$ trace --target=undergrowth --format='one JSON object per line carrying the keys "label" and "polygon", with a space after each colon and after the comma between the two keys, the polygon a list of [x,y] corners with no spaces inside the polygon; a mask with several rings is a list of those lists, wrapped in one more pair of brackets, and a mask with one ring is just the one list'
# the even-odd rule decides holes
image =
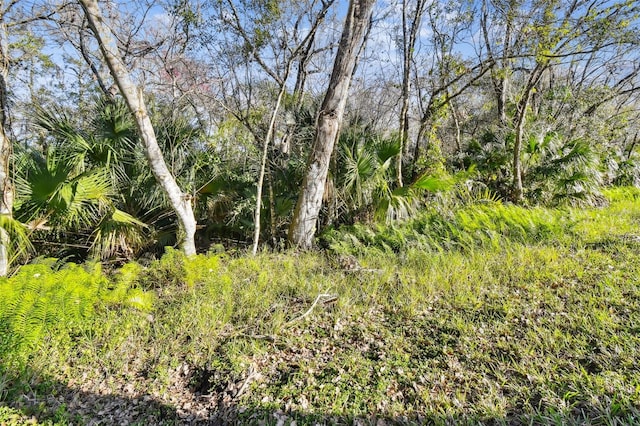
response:
{"label": "undergrowth", "polygon": [[[390,227],[353,226],[326,234],[327,253],[261,253],[256,256],[200,255],[186,259],[175,249],[145,268],[133,262],[107,278],[96,265],[69,265],[57,271],[42,265],[27,266],[0,285],[4,300],[13,300],[11,309],[1,305],[0,358],[27,359],[21,375],[5,370],[5,393],[0,375],[0,400],[19,408],[29,404],[10,391],[26,380],[35,394],[44,376],[61,393],[93,387],[139,401],[143,396],[173,407],[175,417],[187,424],[203,411],[201,421],[249,424],[385,424],[640,424],[640,378],[637,360],[640,347],[640,190],[617,189],[606,192],[610,205],[599,209],[527,209],[493,202],[463,206],[452,212],[428,211],[413,221]],[[52,418],[55,409],[35,411],[40,419]],[[355,259],[347,268],[341,262],[345,254]],[[36,332],[26,326],[37,323]]]}
{"label": "undergrowth", "polygon": [[[14,381],[19,383],[23,372],[27,371],[44,348],[62,347],[66,355],[80,336],[87,333],[92,334],[96,328],[100,328],[100,319],[108,309],[146,311],[152,310],[153,295],[134,286],[131,281],[119,277],[111,281],[103,274],[100,264],[94,263],[83,265],[68,263],[60,268],[54,259],[43,259],[37,263],[23,266],[14,276],[0,280],[0,326],[0,402],[11,391],[18,391],[20,387],[11,388]],[[48,361],[64,361],[50,352]]]}
{"label": "undergrowth", "polygon": [[360,224],[326,232],[322,237],[324,244],[332,251],[342,254],[362,254],[375,248],[383,252],[401,252],[413,249],[429,251],[470,250],[480,247],[497,248],[504,244],[549,242],[573,235],[576,222],[570,210],[553,210],[542,208],[527,208],[495,201],[468,205],[452,210],[447,210],[432,208],[412,220],[389,226]]}

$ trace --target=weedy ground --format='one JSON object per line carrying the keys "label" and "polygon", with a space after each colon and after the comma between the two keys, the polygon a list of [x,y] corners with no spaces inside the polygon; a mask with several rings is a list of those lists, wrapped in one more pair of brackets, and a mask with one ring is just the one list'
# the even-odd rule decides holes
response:
{"label": "weedy ground", "polygon": [[414,424],[640,424],[640,192],[629,188],[608,191],[608,206],[596,209],[524,209],[498,203],[469,203],[459,208],[428,211],[414,221],[392,227],[353,227],[327,233],[322,243],[329,248],[321,253],[264,253],[254,257],[225,254],[200,255],[188,260],[172,249],[161,259],[145,267],[131,263],[114,274],[105,274],[98,265],[59,265],[52,262],[23,267],[14,277],[0,282],[0,405],[0,424]]}

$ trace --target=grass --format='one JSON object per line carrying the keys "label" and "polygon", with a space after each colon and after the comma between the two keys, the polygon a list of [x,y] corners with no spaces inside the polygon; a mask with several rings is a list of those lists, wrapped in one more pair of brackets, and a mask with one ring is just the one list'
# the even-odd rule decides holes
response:
{"label": "grass", "polygon": [[[10,347],[0,354],[2,365],[18,366],[18,370],[0,369],[0,399],[14,411],[0,411],[0,420],[36,417],[41,422],[68,424],[100,416],[99,406],[148,398],[158,404],[131,420],[153,424],[163,418],[179,423],[205,418],[251,424],[373,424],[380,423],[489,424],[640,424],[640,216],[640,192],[628,188],[608,191],[609,206],[590,210],[524,210],[511,206],[468,206],[451,213],[428,212],[414,222],[373,231],[358,227],[335,232],[325,240],[334,248],[324,253],[263,253],[255,257],[212,255],[186,260],[173,250],[146,269],[133,264],[106,280],[105,291],[92,291],[95,309],[72,334],[57,325],[35,344]],[[79,393],[88,401],[100,397],[99,402],[79,410],[66,396]],[[9,328],[0,336],[20,340],[19,328]],[[355,256],[356,268],[343,269],[343,256]],[[12,325],[11,318],[0,306],[0,317]],[[136,296],[147,302],[136,306]]]}

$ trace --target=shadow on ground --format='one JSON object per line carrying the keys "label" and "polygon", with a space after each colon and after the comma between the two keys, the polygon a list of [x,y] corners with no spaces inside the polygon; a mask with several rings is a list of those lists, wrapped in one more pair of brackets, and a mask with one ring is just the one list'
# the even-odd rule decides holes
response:
{"label": "shadow on ground", "polygon": [[[567,415],[556,413],[550,415],[524,416],[515,415],[511,418],[469,418],[428,415],[423,417],[399,418],[376,416],[351,418],[325,414],[310,414],[298,412],[287,412],[277,409],[251,408],[241,407],[231,402],[215,401],[215,396],[192,394],[194,409],[190,410],[189,403],[182,402],[179,409],[150,395],[140,394],[129,396],[110,394],[99,394],[71,388],[63,384],[41,381],[39,385],[22,392],[9,388],[10,401],[0,401],[0,407],[4,405],[16,409],[19,414],[4,418],[0,409],[0,425],[6,426],[33,424],[58,425],[275,425],[373,425],[377,426],[390,425],[541,425],[554,424],[571,425],[594,424],[640,424],[640,420],[631,413],[619,412],[615,417],[587,415],[590,411],[588,407],[577,409]],[[5,377],[5,384],[10,383]]]}

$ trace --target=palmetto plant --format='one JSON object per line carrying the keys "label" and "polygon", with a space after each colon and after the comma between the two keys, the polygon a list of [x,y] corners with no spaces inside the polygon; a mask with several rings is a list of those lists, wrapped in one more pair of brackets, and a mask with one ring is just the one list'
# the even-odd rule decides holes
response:
{"label": "palmetto plant", "polygon": [[80,228],[101,216],[105,211],[114,192],[106,169],[93,168],[83,171],[67,157],[50,147],[44,154],[33,150],[26,153],[19,163],[19,169],[16,183],[18,192],[17,215],[21,220],[30,223],[38,222],[52,226],[64,228]]}
{"label": "palmetto plant", "polygon": [[32,151],[24,155],[16,181],[17,192],[16,217],[20,220],[29,224],[34,233],[46,234],[46,238],[54,237],[61,244],[73,241],[74,245],[85,245],[92,250],[95,255],[105,258],[118,253],[131,255],[140,242],[145,225],[130,215],[116,207],[117,193],[112,185],[109,171],[103,168],[86,168],[81,172],[58,153],[52,147],[45,155]]}
{"label": "palmetto plant", "polygon": [[395,177],[394,173],[395,159],[400,152],[400,144],[396,137],[382,137],[366,129],[355,127],[345,132],[340,138],[338,149],[339,160],[337,181],[340,197],[345,207],[345,214],[350,215],[354,214],[367,215],[373,213],[375,220],[386,221],[407,217],[414,209],[415,203],[412,187],[394,188]]}
{"label": "palmetto plant", "polygon": [[[164,248],[175,244],[178,225],[174,212],[152,173],[140,145],[135,125],[128,110],[122,101],[117,99],[97,99],[91,111],[83,113],[80,117],[90,117],[83,122],[75,118],[81,114],[72,114],[60,109],[38,111],[35,124],[44,132],[44,138],[38,146],[21,150],[17,156],[19,189],[19,200],[17,206],[19,217],[31,223],[35,233],[53,243],[67,247],[78,245],[83,246],[95,256],[106,258],[116,255],[129,258],[144,251],[161,252]],[[192,196],[199,219],[203,222],[211,217],[207,195],[203,192],[214,179],[218,169],[217,152],[208,143],[201,129],[179,109],[168,109],[159,104],[154,111],[156,136],[168,167],[183,189]]]}
{"label": "palmetto plant", "polygon": [[503,198],[508,198],[512,179],[511,160],[511,147],[513,143],[513,135],[508,135],[504,136],[495,131],[487,130],[476,139],[471,140],[466,148],[462,158],[462,165],[464,169],[468,169],[473,166],[478,172],[478,179],[491,191]]}
{"label": "palmetto plant", "polygon": [[[570,139],[557,132],[530,129],[528,138],[523,148],[522,158],[524,187],[527,198],[534,203],[551,204],[596,204],[601,199],[600,190],[602,183],[601,165],[597,149],[586,139]],[[474,166],[478,173],[480,181],[492,194],[501,198],[509,198],[512,177],[510,168],[512,139],[512,134],[506,134],[503,143],[495,133],[487,132],[477,140],[470,142],[463,160],[465,167]]]}
{"label": "palmetto plant", "polygon": [[637,154],[633,153],[625,158],[620,159],[620,157],[610,160],[615,164],[614,175],[611,180],[613,184],[620,186],[631,186],[640,187],[640,158]]}
{"label": "palmetto plant", "polygon": [[131,256],[141,245],[146,226],[130,214],[120,209],[123,203],[118,189],[120,184],[127,177],[126,164],[134,162],[132,152],[134,131],[124,112],[117,104],[99,100],[86,129],[82,129],[63,111],[38,111],[36,123],[46,134],[44,146],[18,150],[16,154],[16,218],[30,225],[34,237],[44,237],[48,244],[55,243],[65,247],[74,246],[80,248],[90,249],[93,255],[104,258],[117,254]]}
{"label": "palmetto plant", "polygon": [[568,140],[561,135],[551,132],[538,137],[531,138],[525,152],[529,165],[529,169],[525,171],[530,196],[534,201],[545,202],[554,204],[591,205],[597,204],[602,197],[600,193],[600,188],[602,184],[602,174],[600,170],[600,158],[595,148],[587,141],[583,139]]}

